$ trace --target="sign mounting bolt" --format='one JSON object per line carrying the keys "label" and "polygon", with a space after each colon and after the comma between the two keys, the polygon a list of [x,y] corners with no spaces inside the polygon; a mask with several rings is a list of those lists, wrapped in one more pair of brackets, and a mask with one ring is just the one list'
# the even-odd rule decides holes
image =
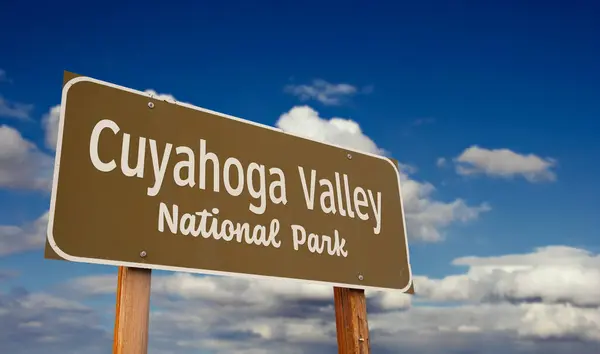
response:
{"label": "sign mounting bolt", "polygon": [[141,251],[140,253],[140,257],[143,258],[145,258],[147,254],[147,252],[145,251]]}
{"label": "sign mounting bolt", "polygon": [[361,282],[364,278],[365,277],[361,274],[360,275],[359,273],[358,278]]}
{"label": "sign mounting bolt", "polygon": [[148,106],[150,109],[154,108],[154,103],[152,102],[148,102]]}
{"label": "sign mounting bolt", "polygon": [[348,153],[347,156],[348,159],[352,159],[352,154]]}

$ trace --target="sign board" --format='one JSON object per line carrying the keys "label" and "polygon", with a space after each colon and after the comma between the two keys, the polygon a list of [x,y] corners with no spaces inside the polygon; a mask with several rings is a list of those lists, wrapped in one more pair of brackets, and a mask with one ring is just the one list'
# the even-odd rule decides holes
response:
{"label": "sign board", "polygon": [[324,283],[339,287],[411,290],[411,272],[397,165],[389,159],[299,137],[274,128],[186,104],[161,100],[149,94],[94,79],[65,72],[48,230],[47,258],[61,258],[69,261],[223,275],[238,275],[284,278]]}

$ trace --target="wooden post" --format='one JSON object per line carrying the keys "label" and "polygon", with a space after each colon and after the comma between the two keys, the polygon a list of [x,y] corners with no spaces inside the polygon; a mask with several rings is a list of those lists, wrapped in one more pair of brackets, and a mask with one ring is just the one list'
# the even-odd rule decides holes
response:
{"label": "wooden post", "polygon": [[148,342],[149,308],[150,300],[151,270],[147,269],[124,267],[119,267],[118,278],[115,321],[113,349],[113,354],[147,354]]}
{"label": "wooden post", "polygon": [[338,354],[370,354],[370,342],[367,317],[366,300],[364,290],[334,287],[334,298],[337,334],[338,350]]}

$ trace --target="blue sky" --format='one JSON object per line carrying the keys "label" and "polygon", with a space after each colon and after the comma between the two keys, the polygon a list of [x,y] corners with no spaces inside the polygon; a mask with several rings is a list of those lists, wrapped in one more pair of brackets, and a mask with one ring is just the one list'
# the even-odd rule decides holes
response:
{"label": "blue sky", "polygon": [[[43,119],[60,101],[63,69],[140,90],[150,89],[202,107],[274,126],[286,113],[293,129],[310,130],[304,118],[313,113],[293,109],[307,104],[329,129],[328,119],[339,116],[358,122],[364,135],[399,161],[412,167],[403,188],[415,191],[407,214],[413,272],[420,277],[425,299],[433,307],[454,295],[440,295],[455,274],[480,285],[463,299],[466,303],[487,304],[474,293],[499,291],[492,282],[481,285],[477,266],[469,260],[464,267],[450,265],[456,258],[476,256],[514,278],[508,266],[527,265],[533,283],[552,284],[541,289],[512,289],[511,296],[538,296],[544,308],[520,308],[524,311],[546,311],[555,304],[547,290],[573,288],[563,277],[545,279],[542,270],[554,267],[552,259],[570,259],[566,264],[589,285],[592,293],[600,289],[599,228],[600,166],[596,163],[600,150],[600,103],[600,5],[594,1],[554,2],[540,6],[532,2],[513,1],[448,3],[438,2],[371,4],[364,2],[307,2],[294,6],[276,2],[234,2],[212,3],[185,1],[176,3],[108,2],[86,4],[65,2],[44,3],[11,2],[0,5],[0,125],[6,126],[0,148],[0,243],[0,247],[25,243],[19,251],[0,252],[0,274],[19,274],[0,278],[0,290],[7,299],[15,287],[88,305],[91,313],[102,313],[115,299],[108,290],[76,297],[64,293],[65,284],[83,279],[109,285],[116,269],[43,260],[39,239],[42,234],[31,224],[48,209],[49,192],[28,182],[44,177],[44,167],[54,154]],[[579,346],[599,345],[600,313],[596,302],[589,313],[579,308],[581,292],[565,293],[579,314],[597,326],[576,331]],[[481,322],[479,336],[467,335],[465,348],[504,338]],[[177,286],[159,286],[156,297],[177,295]],[[180,310],[190,303],[164,302],[156,306]],[[533,352],[549,351],[535,332]],[[177,281],[204,281],[163,275],[165,285]],[[44,346],[32,347],[15,353],[42,353]],[[356,144],[357,135],[347,135],[341,143]],[[562,247],[549,254],[535,249],[550,246]],[[110,333],[110,315],[100,321]],[[17,148],[24,141],[31,142],[25,153]],[[439,237],[428,239],[426,230],[434,230]],[[154,353],[162,352],[162,342],[154,344]],[[467,166],[472,174],[460,173],[459,166]],[[408,348],[426,348],[422,345],[402,343]],[[15,341],[0,335],[0,344]],[[373,296],[373,304],[383,304],[381,298]],[[436,188],[429,195],[425,182]],[[523,253],[522,261],[509,258]],[[492,257],[504,257],[502,262],[491,261]],[[319,348],[317,339],[309,348]],[[570,339],[575,333],[561,332]],[[442,333],[436,339],[447,340]]]}

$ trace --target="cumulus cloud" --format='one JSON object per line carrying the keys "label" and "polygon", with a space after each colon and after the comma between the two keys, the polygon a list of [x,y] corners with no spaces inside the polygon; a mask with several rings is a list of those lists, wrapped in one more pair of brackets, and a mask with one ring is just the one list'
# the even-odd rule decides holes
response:
{"label": "cumulus cloud", "polygon": [[[369,317],[371,337],[374,343],[383,346],[392,353],[395,348],[405,348],[412,353],[483,353],[563,353],[577,348],[583,352],[595,352],[594,348],[599,348],[598,336],[600,325],[597,320],[600,313],[598,309],[575,308],[568,305],[524,304],[514,305],[503,303],[501,304],[468,304],[457,306],[427,306],[413,307],[409,311],[384,313]],[[552,314],[547,316],[537,317],[540,312]],[[572,310],[571,318],[562,318]]]}
{"label": "cumulus cloud", "polygon": [[53,165],[53,158],[39,150],[35,144],[27,140],[15,129],[5,125],[0,125],[0,187],[19,189],[49,190],[51,185],[51,176]]}
{"label": "cumulus cloud", "polygon": [[21,226],[9,225],[0,225],[0,257],[41,248],[45,243],[46,231],[48,220],[48,213],[46,212],[34,221]]}
{"label": "cumulus cloud", "polygon": [[23,289],[14,289],[10,291],[0,291],[0,345],[4,353],[45,353],[49,354],[68,353],[81,353],[98,354],[107,352],[106,348],[110,348],[111,333],[99,325],[101,317],[92,309],[79,303],[44,293],[30,293]]}
{"label": "cumulus cloud", "polygon": [[[291,282],[190,275],[183,273],[157,273],[153,278],[149,353],[176,353],[185,354],[206,351],[214,353],[327,353],[336,351],[336,340],[332,288]],[[588,353],[595,352],[600,344],[600,308],[569,303],[529,302],[482,302],[475,296],[462,303],[443,302],[418,291],[412,306],[408,295],[391,292],[367,292],[372,350],[379,353],[406,352],[428,354],[443,352],[528,353],[532,354],[563,353],[567,350]],[[71,299],[77,291],[86,295],[107,295],[107,299],[114,300],[116,276],[111,274],[73,279],[63,288],[65,296],[40,293],[30,293],[21,289],[0,293],[0,343],[12,353],[44,352],[49,353],[78,353],[85,349],[88,354],[109,350],[113,313],[109,311],[101,317],[99,312]],[[542,250],[561,247],[544,247],[529,254],[494,257],[465,257],[457,259],[454,263],[472,262],[479,265],[498,264],[509,267],[526,264],[537,264]],[[586,255],[589,259],[578,262],[592,268],[597,256],[582,250],[572,249],[563,253]],[[415,281],[417,289],[423,288],[418,277]],[[567,289],[569,284],[556,284]],[[392,306],[380,306],[386,302]]]}
{"label": "cumulus cloud", "polygon": [[600,308],[578,308],[570,304],[558,305],[533,304],[527,306],[521,318],[521,324],[518,330],[518,334],[524,337],[532,337],[542,339],[553,339],[570,338],[587,340],[600,342]]}
{"label": "cumulus cloud", "polygon": [[[26,104],[17,102],[13,102],[6,99],[0,95],[0,117],[12,118],[16,119],[25,120],[29,120],[32,111],[34,106],[31,104]],[[1,75],[0,80],[1,82]]]}
{"label": "cumulus cloud", "polygon": [[[180,353],[208,350],[218,353],[296,353],[302,353],[313,347],[315,353],[323,352],[323,348],[335,349],[335,326],[333,320],[333,289],[327,286],[287,281],[252,280],[235,277],[200,276],[183,273],[176,273],[171,275],[154,275],[152,281],[152,301],[156,310],[151,313],[151,337],[155,342],[153,350],[165,347]],[[77,278],[71,281],[63,288],[71,294],[98,295],[107,294],[113,297],[115,290],[116,276],[111,274]],[[398,297],[382,300],[376,293],[368,297],[377,307],[380,303],[391,308],[398,308],[411,302],[407,294],[398,294],[407,297],[400,301]],[[179,334],[174,338],[174,330]]]}
{"label": "cumulus cloud", "polygon": [[[413,353],[470,352],[559,353],[566,348],[577,348],[583,352],[591,352],[600,345],[600,309],[597,273],[599,255],[580,249],[562,246],[546,246],[525,254],[514,254],[491,257],[462,257],[452,261],[455,266],[467,266],[465,273],[437,279],[415,276],[415,297],[392,291],[366,291],[373,351],[391,353],[407,351]],[[335,327],[332,288],[327,286],[272,280],[249,280],[244,278],[201,276],[181,273],[175,274],[167,273],[153,276],[152,299],[155,309],[151,315],[151,349],[167,348],[179,353],[207,350],[218,353],[240,352],[245,353],[323,353],[335,351]],[[114,296],[116,276],[112,274],[73,279],[66,288],[70,294],[77,293]],[[558,273],[549,280],[533,271],[545,274]],[[572,269],[561,274],[556,266]],[[514,281],[514,274],[521,274],[522,280]]]}
{"label": "cumulus cloud", "polygon": [[442,279],[431,279],[423,277],[415,279],[420,295],[435,301],[520,302],[542,302],[554,304],[566,303],[586,307],[600,307],[600,255],[594,255],[584,250],[565,246],[550,246],[536,249],[533,253],[518,255],[509,255],[494,257],[465,257],[454,260],[453,265],[467,266],[468,270],[465,274],[449,276]]}
{"label": "cumulus cloud", "polygon": [[[186,273],[177,273],[167,276],[154,276],[152,282],[152,292],[160,296],[175,297],[184,300],[200,300],[217,305],[262,306],[263,310],[267,308],[276,309],[287,308],[299,299],[314,303],[329,303],[333,297],[332,287],[324,285],[283,280],[274,281],[268,280],[258,280],[236,277],[206,276],[199,276]],[[75,278],[66,285],[70,292],[75,292],[88,296],[110,294],[115,292],[116,274]],[[409,295],[397,292],[381,291],[367,292],[367,297],[377,309],[383,310],[407,308],[411,304]]]}
{"label": "cumulus cloud", "polygon": [[58,132],[58,126],[59,122],[61,105],[60,104],[52,107],[50,109],[42,118],[42,126],[44,130],[45,134],[45,143],[46,147],[52,150],[56,149],[57,140]]}
{"label": "cumulus cloud", "polygon": [[358,123],[349,119],[335,117],[328,119],[320,117],[318,112],[308,106],[296,106],[289,111],[281,115],[277,121],[276,126],[284,131],[317,141],[326,142],[374,154],[382,155],[386,152],[377,146],[374,141],[364,134]]}
{"label": "cumulus cloud", "polygon": [[301,101],[315,100],[325,105],[338,105],[343,104],[344,100],[359,93],[363,93],[366,94],[372,92],[372,86],[367,86],[361,90],[360,90],[355,86],[345,83],[333,84],[321,79],[314,79],[311,84],[293,85],[287,85],[284,89],[285,92],[298,97]]}
{"label": "cumulus cloud", "polygon": [[483,174],[494,177],[508,178],[512,178],[516,176],[521,176],[530,182],[552,181],[556,180],[556,175],[553,169],[557,164],[555,159],[549,158],[543,158],[533,154],[520,154],[507,149],[486,149],[475,145],[464,150],[458,157],[454,159],[456,163],[456,173],[463,175],[470,175]]}
{"label": "cumulus cloud", "polygon": [[[591,354],[597,346],[595,338],[597,327],[578,325],[576,330],[565,330],[567,326],[562,325],[560,316],[552,316],[543,319],[551,322],[526,322],[535,304],[515,306],[507,305],[470,305],[458,307],[414,307],[407,311],[393,311],[369,315],[369,322],[372,352],[381,353],[481,353],[564,353],[567,348]],[[317,313],[312,310],[304,317],[268,316],[262,314],[248,314],[245,309],[241,311],[227,308],[218,310],[196,304],[184,306],[172,303],[151,315],[152,329],[150,335],[167,348],[182,354],[205,350],[218,353],[330,353],[336,351],[335,327],[333,310]],[[553,327],[552,336],[541,336],[534,323],[547,328]],[[589,319],[597,315],[597,310],[581,310]],[[551,346],[546,339],[554,339]]]}
{"label": "cumulus cloud", "polygon": [[476,206],[472,206],[462,199],[458,198],[450,202],[444,202],[435,200],[431,197],[435,190],[433,185],[427,182],[421,182],[411,179],[408,174],[401,173],[401,183],[404,208],[408,231],[408,236],[413,239],[429,242],[437,242],[444,239],[443,228],[455,222],[466,222],[477,219],[482,213],[490,211],[492,207],[486,202]]}
{"label": "cumulus cloud", "polygon": [[[168,341],[177,348],[176,353],[202,349],[223,353],[237,352],[292,353],[302,353],[311,348],[317,353],[335,349],[335,329],[332,287],[328,286],[286,281],[257,280],[235,277],[200,276],[183,273],[176,273],[172,275],[155,275],[152,280],[152,300],[157,309],[151,313],[151,336],[158,341]],[[114,295],[117,276],[112,274],[76,278],[64,286],[70,294],[97,295]],[[410,306],[410,296],[402,293],[372,291],[367,293],[368,305],[374,313],[405,309]],[[174,328],[180,335],[173,341]]]}
{"label": "cumulus cloud", "polygon": [[[484,203],[476,206],[471,206],[461,199],[456,199],[450,202],[436,201],[432,197],[436,189],[432,184],[411,179],[410,174],[414,173],[416,169],[406,165],[401,165],[401,184],[408,231],[408,235],[411,239],[432,242],[442,241],[444,237],[442,229],[454,222],[465,222],[479,218],[480,214],[491,209],[489,205]],[[275,126],[290,133],[319,141],[332,143],[337,145],[375,154],[382,155],[386,154],[385,150],[377,146],[375,142],[364,133],[357,122],[342,118],[335,118],[327,119],[320,117],[318,112],[307,106],[296,106],[289,111],[281,115]]]}
{"label": "cumulus cloud", "polygon": [[[535,341],[550,339],[600,342],[599,256],[582,249],[562,246],[549,246],[536,249],[532,253],[485,257],[462,257],[454,260],[452,264],[471,267],[464,274],[454,275],[436,280],[421,276],[415,277],[415,286],[417,290],[416,303],[411,304],[409,295],[392,292],[367,292],[370,326],[374,335],[382,337],[380,345],[387,342],[393,348],[398,346],[400,338],[424,335],[430,339],[452,333],[456,335],[470,337],[474,334],[483,336],[491,334],[513,337],[513,341],[529,339]],[[308,318],[322,318],[311,326],[315,332],[332,331],[331,289],[290,292],[286,282],[268,281],[249,281],[233,278],[221,283],[220,278],[213,277],[210,287],[200,287],[211,291],[193,292],[189,282],[186,286],[156,287],[155,293],[165,296],[179,296],[187,301],[194,299],[210,300],[212,305],[220,300],[220,306],[239,303],[232,296],[228,301],[221,298],[217,289],[234,290],[230,283],[236,282],[255,288],[254,294],[264,294],[264,302],[246,303],[246,307],[253,310],[250,318],[265,317],[264,326],[269,326],[267,318],[287,315],[280,308],[289,309],[294,300],[305,309],[288,313],[288,325],[295,321],[303,321],[293,314],[312,314]],[[257,295],[249,296],[239,291],[240,299],[258,299]],[[286,304],[272,312],[273,307],[260,306],[264,304]],[[190,276],[185,282],[205,281],[192,279],[200,277]],[[259,333],[266,341],[270,338]],[[308,327],[312,321],[304,321]],[[421,343],[421,347],[427,347],[427,343]],[[263,327],[262,332],[271,333]],[[447,303],[439,308],[438,303]],[[195,296],[184,295],[194,292]]]}

